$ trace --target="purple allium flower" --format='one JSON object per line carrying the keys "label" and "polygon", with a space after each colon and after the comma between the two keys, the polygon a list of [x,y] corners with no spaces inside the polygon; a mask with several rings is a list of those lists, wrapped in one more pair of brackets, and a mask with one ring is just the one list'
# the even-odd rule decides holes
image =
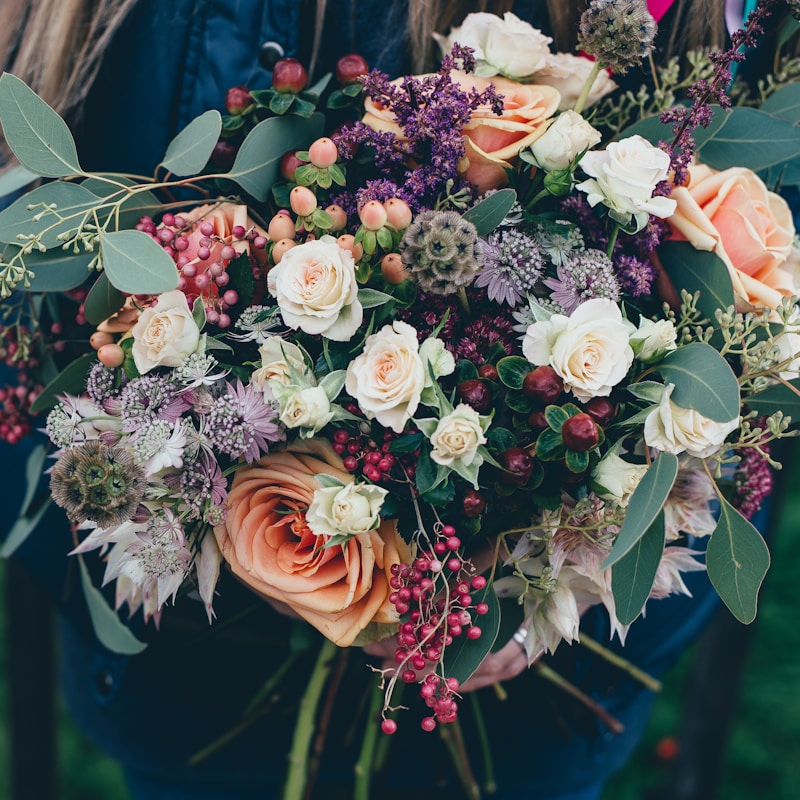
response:
{"label": "purple allium flower", "polygon": [[127,432],[132,432],[157,419],[175,423],[190,406],[189,402],[178,393],[178,388],[162,375],[152,373],[132,380],[123,388],[120,398],[122,421],[122,429]]}
{"label": "purple allium flower", "polygon": [[118,396],[119,392],[119,387],[117,386],[116,371],[107,367],[98,361],[91,367],[86,384],[86,392],[90,399],[98,405],[102,406],[107,399]]}
{"label": "purple allium flower", "polygon": [[544,279],[543,283],[552,290],[551,300],[563,308],[566,315],[570,315],[581,303],[594,298],[606,298],[615,302],[619,301],[620,291],[611,260],[600,250],[590,249],[567,257],[561,265],[557,267],[557,278]]}
{"label": "purple allium flower", "polygon": [[542,272],[542,257],[535,240],[517,229],[504,229],[491,233],[484,241],[483,268],[474,282],[475,287],[486,288],[489,299],[499,303],[504,303],[513,307],[517,305],[525,298],[526,292],[533,289]]}
{"label": "purple allium flower", "polygon": [[225,394],[216,399],[209,413],[204,420],[204,431],[212,446],[234,459],[242,458],[251,463],[257,460],[261,454],[269,451],[269,444],[283,439],[283,429],[276,421],[279,414],[279,406],[249,384],[245,386],[241,381],[237,380],[236,384],[227,383],[227,390]]}

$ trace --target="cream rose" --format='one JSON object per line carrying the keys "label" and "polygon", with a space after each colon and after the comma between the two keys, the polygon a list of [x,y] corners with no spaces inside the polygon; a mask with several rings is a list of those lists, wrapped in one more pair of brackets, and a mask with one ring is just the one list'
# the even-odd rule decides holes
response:
{"label": "cream rose", "polygon": [[435,337],[428,337],[420,346],[419,351],[420,357],[425,365],[425,387],[432,387],[436,378],[452,374],[455,369],[455,359],[451,352],[446,349],[443,341]]}
{"label": "cream rose", "polygon": [[377,528],[380,522],[380,510],[389,491],[373,484],[361,483],[349,483],[343,486],[324,487],[317,489],[306,513],[306,519],[310,528],[316,535],[335,536],[350,536],[366,533]]}
{"label": "cream rose", "polygon": [[[591,72],[594,62],[587,58],[569,53],[559,52],[548,56],[544,65],[536,74],[536,81],[541,84],[545,84],[557,89],[561,97],[559,111],[573,108]],[[607,70],[601,70],[595,79],[586,102],[587,109],[607,94],[618,88]]]}
{"label": "cream rose", "polygon": [[586,402],[593,397],[609,395],[613,387],[625,377],[633,359],[633,351],[629,343],[628,329],[616,304],[605,298],[595,298],[580,304],[570,317],[554,314],[549,320],[534,323],[528,327],[522,343],[523,354],[533,365],[550,365],[564,381],[565,389],[572,392],[579,401]]}
{"label": "cream rose", "polygon": [[279,263],[270,270],[267,277],[268,291],[277,300],[285,324],[293,329],[300,329],[309,334],[320,335],[335,341],[349,341],[363,320],[363,308],[357,297],[358,290],[352,253],[340,247],[334,237],[326,235],[320,239],[297,245],[286,252]]}
{"label": "cream rose", "polygon": [[665,388],[660,402],[646,418],[644,424],[644,439],[648,447],[677,455],[685,452],[689,455],[698,458],[707,458],[720,451],[727,436],[739,426],[739,416],[725,422],[717,422],[706,417],[694,410],[680,407],[670,399],[675,385],[669,383]]}
{"label": "cream rose", "polygon": [[417,409],[425,382],[425,373],[423,361],[420,356],[416,330],[409,324],[396,320],[367,338],[363,352],[348,365],[345,384],[346,391],[354,398],[366,416],[399,433]]}
{"label": "cream rose", "polygon": [[316,433],[329,423],[333,416],[330,402],[323,388],[316,386],[304,388],[277,386],[274,391],[275,395],[281,406],[280,421],[289,429],[303,428],[309,430],[309,435]]}
{"label": "cream rose", "polygon": [[133,341],[132,352],[134,362],[140,374],[144,374],[158,366],[173,367],[179,366],[188,356],[196,352],[200,344],[200,331],[192,315],[186,296],[179,289],[160,294],[155,305],[143,310],[132,330]]}
{"label": "cream rose", "polygon": [[441,465],[448,466],[457,461],[467,467],[476,462],[480,463],[484,460],[478,451],[479,446],[487,442],[478,412],[468,405],[459,403],[452,413],[441,418],[430,439],[433,449],[431,453],[432,460]]}
{"label": "cream rose", "polygon": [[549,126],[543,135],[534,142],[530,149],[539,167],[549,172],[566,169],[577,156],[601,141],[601,134],[578,113],[568,110],[560,114]]}
{"label": "cream rose", "polygon": [[674,238],[688,240],[696,249],[714,251],[727,264],[740,310],[746,310],[749,306],[776,308],[784,297],[798,293],[798,282],[789,265],[792,256],[795,231],[791,210],[785,200],[775,193],[769,192],[761,179],[749,169],[735,167],[718,172],[705,165],[690,166],[688,185],[674,187],[671,197],[678,203],[669,223]]}
{"label": "cream rose", "polygon": [[489,77],[500,74],[513,79],[526,78],[541,69],[550,53],[549,47],[552,39],[512,13],[507,11],[503,17],[488,13],[473,13],[468,15],[461,26],[453,28],[447,38],[434,34],[443,54],[448,54],[455,43],[472,48],[476,62],[475,74],[482,77]]}
{"label": "cream rose", "polygon": [[669,320],[663,320],[653,321],[645,317],[641,317],[638,329],[631,333],[630,338],[631,345],[637,358],[644,363],[652,363],[663,358],[667,353],[676,349],[677,332],[674,323]]}
{"label": "cream rose", "polygon": [[667,219],[674,211],[677,203],[674,199],[660,196],[652,197],[657,184],[667,179],[670,162],[669,155],[637,134],[625,139],[610,143],[605,150],[587,152],[578,165],[591,177],[575,187],[587,194],[587,200],[592,207],[601,203],[609,208],[609,216],[626,227],[633,220],[638,231],[646,225],[649,215]]}
{"label": "cream rose", "polygon": [[601,498],[613,501],[623,507],[627,506],[630,497],[649,468],[644,464],[634,464],[627,461],[620,456],[621,440],[609,451],[595,467],[592,472],[592,479],[603,489],[597,493]]}
{"label": "cream rose", "polygon": [[302,376],[310,385],[316,385],[316,380],[312,371],[307,366],[303,352],[297,345],[278,336],[270,336],[259,346],[259,352],[261,359],[261,367],[254,371],[250,380],[260,391],[264,391],[264,387],[276,384],[286,385],[292,383],[292,373]]}

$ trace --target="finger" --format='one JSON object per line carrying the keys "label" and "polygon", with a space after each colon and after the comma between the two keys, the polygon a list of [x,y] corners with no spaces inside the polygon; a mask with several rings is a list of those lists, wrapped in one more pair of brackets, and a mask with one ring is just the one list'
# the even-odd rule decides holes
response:
{"label": "finger", "polygon": [[500,651],[487,657],[473,675],[460,687],[460,691],[472,691],[504,680],[508,680],[515,677],[524,671],[528,666],[528,659],[524,648],[512,640],[505,645]]}

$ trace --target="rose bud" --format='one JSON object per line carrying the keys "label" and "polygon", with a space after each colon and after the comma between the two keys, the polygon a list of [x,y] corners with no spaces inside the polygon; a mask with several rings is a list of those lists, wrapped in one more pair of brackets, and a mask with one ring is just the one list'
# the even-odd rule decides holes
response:
{"label": "rose bud", "polygon": [[492,396],[491,391],[487,385],[481,380],[476,378],[463,381],[456,386],[458,396],[467,404],[480,413],[484,413],[490,411],[492,406]]}
{"label": "rose bud", "polygon": [[360,54],[352,53],[343,56],[337,61],[335,70],[337,80],[340,85],[344,86],[357,83],[360,77],[368,73],[369,67],[365,59]]}
{"label": "rose bud", "polygon": [[523,393],[528,397],[545,405],[555,402],[563,391],[563,381],[551,366],[544,365],[536,368],[525,376],[522,388]]}
{"label": "rose bud", "polygon": [[592,449],[599,443],[600,433],[598,426],[589,414],[581,412],[567,419],[563,424],[561,431],[562,437],[566,446],[573,451],[584,452]]}
{"label": "rose bud", "polygon": [[307,82],[307,74],[306,70],[299,60],[295,58],[288,57],[278,60],[273,68],[272,79],[272,87],[277,91],[283,93],[292,93],[297,94],[304,88]]}
{"label": "rose bud", "polygon": [[520,447],[512,447],[499,454],[498,461],[505,471],[501,473],[500,479],[503,483],[520,487],[525,485],[528,481],[532,472],[534,464],[534,460],[528,452]]}

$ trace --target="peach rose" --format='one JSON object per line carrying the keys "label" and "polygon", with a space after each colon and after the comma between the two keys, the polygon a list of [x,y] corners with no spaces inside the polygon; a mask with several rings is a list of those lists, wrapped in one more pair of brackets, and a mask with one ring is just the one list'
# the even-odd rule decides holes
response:
{"label": "peach rose", "polygon": [[377,529],[355,534],[340,545],[323,547],[329,536],[313,534],[306,522],[306,513],[320,484],[315,477],[319,474],[327,474],[349,484],[353,480],[328,442],[320,439],[311,439],[266,455],[257,463],[237,470],[228,497],[228,513],[224,523],[214,529],[224,559],[235,575],[257,593],[285,604],[339,646],[349,646],[370,623],[395,623],[399,619],[389,601],[391,565],[410,560],[409,549],[398,533],[394,521],[383,520]]}
{"label": "peach rose", "polygon": [[728,266],[739,307],[745,311],[749,306],[777,308],[783,296],[791,296],[798,291],[795,277],[787,267],[793,254],[794,226],[790,207],[780,196],[767,190],[762,180],[749,169],[734,167],[718,172],[705,165],[694,165],[690,168],[688,184],[674,188],[671,197],[677,201],[677,209],[668,221],[674,239],[687,240],[697,249],[715,252]]}
{"label": "peach rose", "polygon": [[[505,169],[510,167],[520,151],[529,146],[545,131],[547,122],[558,109],[560,98],[559,92],[551,86],[524,85],[502,77],[483,78],[459,72],[452,72],[452,79],[467,91],[473,87],[480,93],[492,83],[503,97],[504,113],[498,117],[487,107],[478,108],[463,130],[466,147],[463,172],[466,178],[475,185],[480,193],[493,188],[499,188],[508,184]],[[363,122],[376,130],[389,131],[402,137],[402,131],[396,122],[391,109],[378,106],[367,97]]]}

